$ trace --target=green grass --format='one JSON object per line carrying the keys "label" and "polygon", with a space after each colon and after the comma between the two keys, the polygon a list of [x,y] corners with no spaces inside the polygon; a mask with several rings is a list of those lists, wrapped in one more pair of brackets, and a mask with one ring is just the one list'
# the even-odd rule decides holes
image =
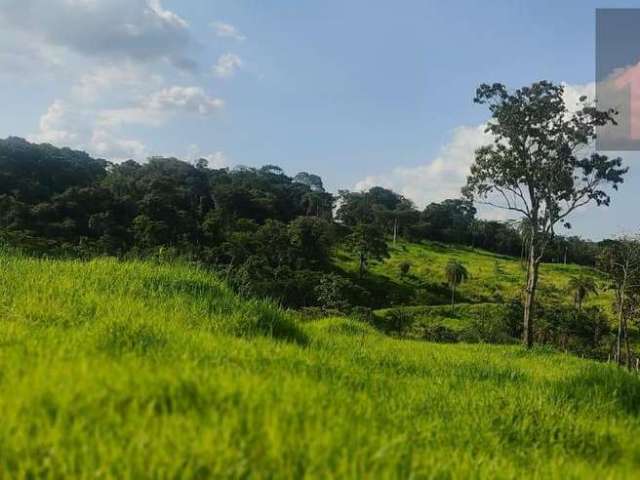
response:
{"label": "green grass", "polygon": [[[519,259],[468,247],[446,245],[434,242],[411,243],[399,240],[396,245],[390,245],[390,257],[382,262],[373,262],[370,267],[368,281],[378,286],[380,292],[391,292],[386,297],[389,301],[385,308],[395,305],[440,305],[449,304],[451,300],[444,273],[447,262],[451,259],[457,259],[465,265],[470,275],[469,280],[458,287],[456,297],[458,303],[503,303],[519,296],[525,279],[525,271]],[[551,296],[570,304],[573,300],[571,293],[567,290],[569,279],[573,276],[584,275],[592,276],[596,279],[601,291],[599,296],[589,296],[584,306],[597,305],[610,309],[613,298],[612,293],[605,290],[605,283],[601,276],[592,269],[576,265],[550,264],[541,265],[539,286],[541,299]],[[336,266],[353,275],[357,270],[357,259],[343,251],[336,257]],[[400,265],[404,262],[409,262],[411,266],[409,275],[403,278],[400,274]]]}
{"label": "green grass", "polygon": [[301,324],[294,316],[266,302],[241,300],[206,272],[183,266],[101,260],[88,262],[36,260],[0,254],[0,478],[321,478],[636,478],[640,469],[640,379],[614,367],[542,350],[527,352],[516,346],[449,345],[391,339],[363,324],[335,317]]}

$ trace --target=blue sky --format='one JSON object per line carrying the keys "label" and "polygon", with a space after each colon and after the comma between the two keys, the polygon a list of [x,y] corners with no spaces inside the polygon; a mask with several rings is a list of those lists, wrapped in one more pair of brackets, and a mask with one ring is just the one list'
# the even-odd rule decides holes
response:
{"label": "blue sky", "polygon": [[[412,198],[419,205],[457,195],[475,148],[485,140],[481,127],[488,117],[485,109],[471,102],[478,83],[498,81],[514,87],[542,79],[564,82],[571,93],[587,92],[594,80],[595,7],[633,5],[608,2],[422,1],[382,1],[102,0],[0,0],[0,97],[5,113],[0,118],[0,136],[17,135],[34,140],[86,149],[95,155],[117,160],[131,157],[141,160],[153,154],[172,155],[191,160],[204,155],[215,165],[279,165],[291,174],[304,170],[320,174],[330,189],[367,187],[376,183],[391,187]],[[636,154],[624,153],[633,171],[607,211],[590,209],[574,217],[575,232],[595,238],[638,229],[634,210],[640,178],[633,169]]]}

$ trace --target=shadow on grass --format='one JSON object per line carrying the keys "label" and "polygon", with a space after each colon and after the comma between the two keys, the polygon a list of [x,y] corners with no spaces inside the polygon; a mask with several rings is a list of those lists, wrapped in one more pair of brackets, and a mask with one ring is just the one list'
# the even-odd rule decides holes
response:
{"label": "shadow on grass", "polygon": [[620,413],[635,416],[640,415],[640,378],[622,369],[611,365],[607,366],[592,364],[582,368],[579,373],[561,381],[553,384],[550,390],[551,399],[555,402],[562,404],[570,404],[577,407],[592,408],[594,404],[600,405],[603,415],[605,410],[611,409],[613,414]]}

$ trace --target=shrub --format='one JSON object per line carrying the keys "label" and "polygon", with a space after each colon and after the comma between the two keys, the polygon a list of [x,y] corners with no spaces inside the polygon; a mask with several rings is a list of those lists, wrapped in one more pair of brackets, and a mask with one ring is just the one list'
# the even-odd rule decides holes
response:
{"label": "shrub", "polygon": [[410,270],[412,265],[409,261],[404,261],[399,264],[400,277],[404,277],[408,274]]}
{"label": "shrub", "polygon": [[408,311],[398,308],[399,309],[394,309],[388,312],[384,323],[385,330],[391,333],[394,333],[400,336],[404,335],[414,322],[414,315]]}

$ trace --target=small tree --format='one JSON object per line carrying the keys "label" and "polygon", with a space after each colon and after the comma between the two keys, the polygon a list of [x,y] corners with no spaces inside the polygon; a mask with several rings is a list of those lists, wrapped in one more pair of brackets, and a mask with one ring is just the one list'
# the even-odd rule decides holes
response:
{"label": "small tree", "polygon": [[359,276],[362,277],[367,270],[368,266],[370,260],[381,260],[389,256],[387,243],[382,232],[376,226],[369,224],[359,224],[354,227],[352,233],[345,238],[347,244],[358,257],[359,267]]}
{"label": "small tree", "polygon": [[350,306],[349,298],[349,291],[353,286],[349,280],[336,274],[331,273],[322,276],[318,284],[315,288],[315,292],[318,300],[323,310],[332,309],[344,312],[348,310]]}
{"label": "small tree", "polygon": [[493,144],[482,147],[476,151],[475,160],[463,192],[469,199],[521,214],[529,231],[526,239],[528,251],[523,326],[523,344],[530,348],[533,342],[533,309],[540,267],[547,244],[553,238],[557,225],[570,226],[566,218],[577,209],[590,203],[608,207],[611,199],[605,189],[608,185],[617,189],[628,169],[621,168],[621,158],[610,159],[597,153],[586,153],[595,138],[596,128],[614,122],[614,111],[600,111],[586,103],[586,97],[581,97],[577,112],[573,112],[564,104],[564,87],[543,81],[510,92],[503,84],[481,85],[477,90],[474,102],[488,105],[492,116],[486,130],[493,135]]}
{"label": "small tree", "polygon": [[451,290],[451,299],[452,309],[456,308],[455,307],[455,293],[457,286],[466,281],[469,277],[468,271],[464,265],[460,262],[454,259],[450,259],[445,268],[445,275],[449,286]]}
{"label": "small tree", "polygon": [[574,301],[576,308],[580,311],[582,308],[583,301],[591,294],[597,295],[598,292],[596,283],[593,278],[582,275],[577,277],[572,277],[569,281],[568,285],[569,289],[574,295]]}
{"label": "small tree", "polygon": [[403,278],[408,275],[412,265],[409,261],[404,261],[399,264],[400,276]]}

